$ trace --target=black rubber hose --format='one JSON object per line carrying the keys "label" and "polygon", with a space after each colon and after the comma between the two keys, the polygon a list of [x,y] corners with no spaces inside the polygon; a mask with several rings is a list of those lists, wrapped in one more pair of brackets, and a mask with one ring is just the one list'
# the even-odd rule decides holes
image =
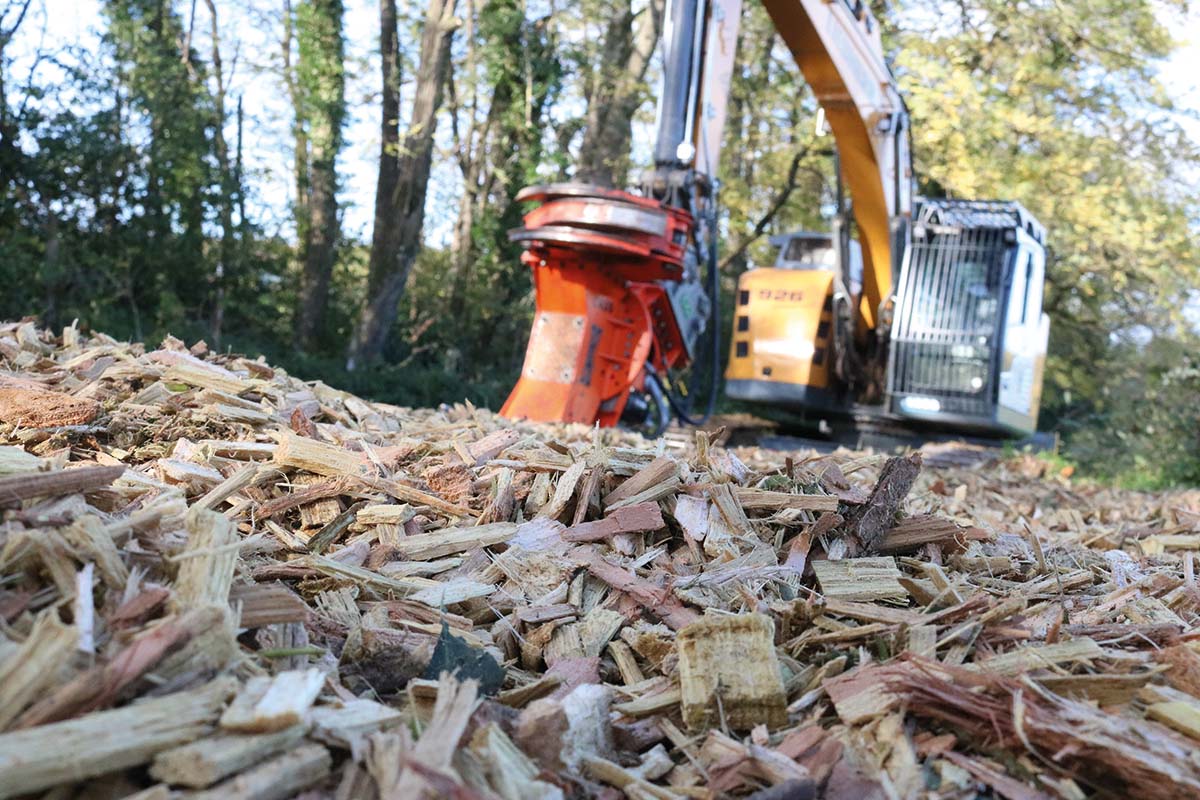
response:
{"label": "black rubber hose", "polygon": [[714,186],[712,207],[709,220],[709,240],[706,256],[706,280],[710,304],[710,377],[705,412],[700,418],[691,418],[683,408],[671,386],[667,385],[665,395],[672,410],[681,423],[694,426],[703,425],[711,418],[715,410],[719,390],[720,374],[721,339],[720,290],[717,254],[718,231],[717,227],[718,213],[718,191]]}

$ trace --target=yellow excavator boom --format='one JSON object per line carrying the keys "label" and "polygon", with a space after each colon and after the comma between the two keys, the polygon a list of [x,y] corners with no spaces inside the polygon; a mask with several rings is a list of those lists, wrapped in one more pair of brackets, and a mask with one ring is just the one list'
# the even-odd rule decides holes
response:
{"label": "yellow excavator boom", "polygon": [[838,0],[764,0],[764,5],[823,110],[837,144],[843,176],[849,194],[863,252],[864,269],[861,314],[866,327],[874,329],[881,304],[890,296],[903,240],[912,211],[912,172],[905,107],[884,58],[878,23],[861,1],[853,4]]}

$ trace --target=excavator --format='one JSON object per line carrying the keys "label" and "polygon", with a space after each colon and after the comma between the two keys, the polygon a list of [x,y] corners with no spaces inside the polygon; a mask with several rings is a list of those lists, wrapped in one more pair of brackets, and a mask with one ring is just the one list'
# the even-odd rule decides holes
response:
{"label": "excavator", "polygon": [[[776,265],[748,270],[738,278],[725,384],[728,397],[795,411],[839,414],[909,427],[995,437],[1019,436],[1035,431],[1050,322],[1042,310],[1045,261],[1045,228],[1018,203],[915,197],[909,117],[884,55],[878,24],[862,0],[762,0],[819,104],[836,146],[837,202],[829,235],[783,237]],[[536,204],[509,238],[521,244],[534,278],[537,308],[520,378],[500,412],[509,418],[662,428],[674,414],[683,423],[699,423],[714,411],[722,352],[717,261],[718,163],[740,21],[741,0],[670,0],[664,23],[662,91],[658,101],[654,164],[635,193],[570,182],[526,188],[517,199]],[[711,379],[705,410],[697,420],[678,374],[690,365],[695,375],[706,362]]]}

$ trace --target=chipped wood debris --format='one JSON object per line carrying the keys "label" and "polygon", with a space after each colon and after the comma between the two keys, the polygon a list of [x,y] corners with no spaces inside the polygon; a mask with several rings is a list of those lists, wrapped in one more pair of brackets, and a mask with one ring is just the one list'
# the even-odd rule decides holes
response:
{"label": "chipped wood debris", "polygon": [[155,350],[69,329],[59,338],[28,323],[0,324],[0,797],[493,798],[939,797],[1200,797],[1195,755],[1200,737],[1199,491],[1143,494],[1076,484],[1033,456],[962,460],[845,452],[826,454],[722,448],[717,431],[673,431],[655,443],[627,432],[513,422],[465,404],[430,411],[370,403],[262,363],[168,340]]}

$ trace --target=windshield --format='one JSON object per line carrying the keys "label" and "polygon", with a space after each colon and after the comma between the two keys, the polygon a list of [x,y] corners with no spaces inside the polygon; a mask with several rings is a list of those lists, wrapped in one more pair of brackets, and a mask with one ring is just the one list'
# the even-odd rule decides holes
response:
{"label": "windshield", "polygon": [[794,238],[788,244],[783,254],[780,266],[793,269],[833,269],[836,265],[836,255],[834,249],[828,240],[818,239]]}

